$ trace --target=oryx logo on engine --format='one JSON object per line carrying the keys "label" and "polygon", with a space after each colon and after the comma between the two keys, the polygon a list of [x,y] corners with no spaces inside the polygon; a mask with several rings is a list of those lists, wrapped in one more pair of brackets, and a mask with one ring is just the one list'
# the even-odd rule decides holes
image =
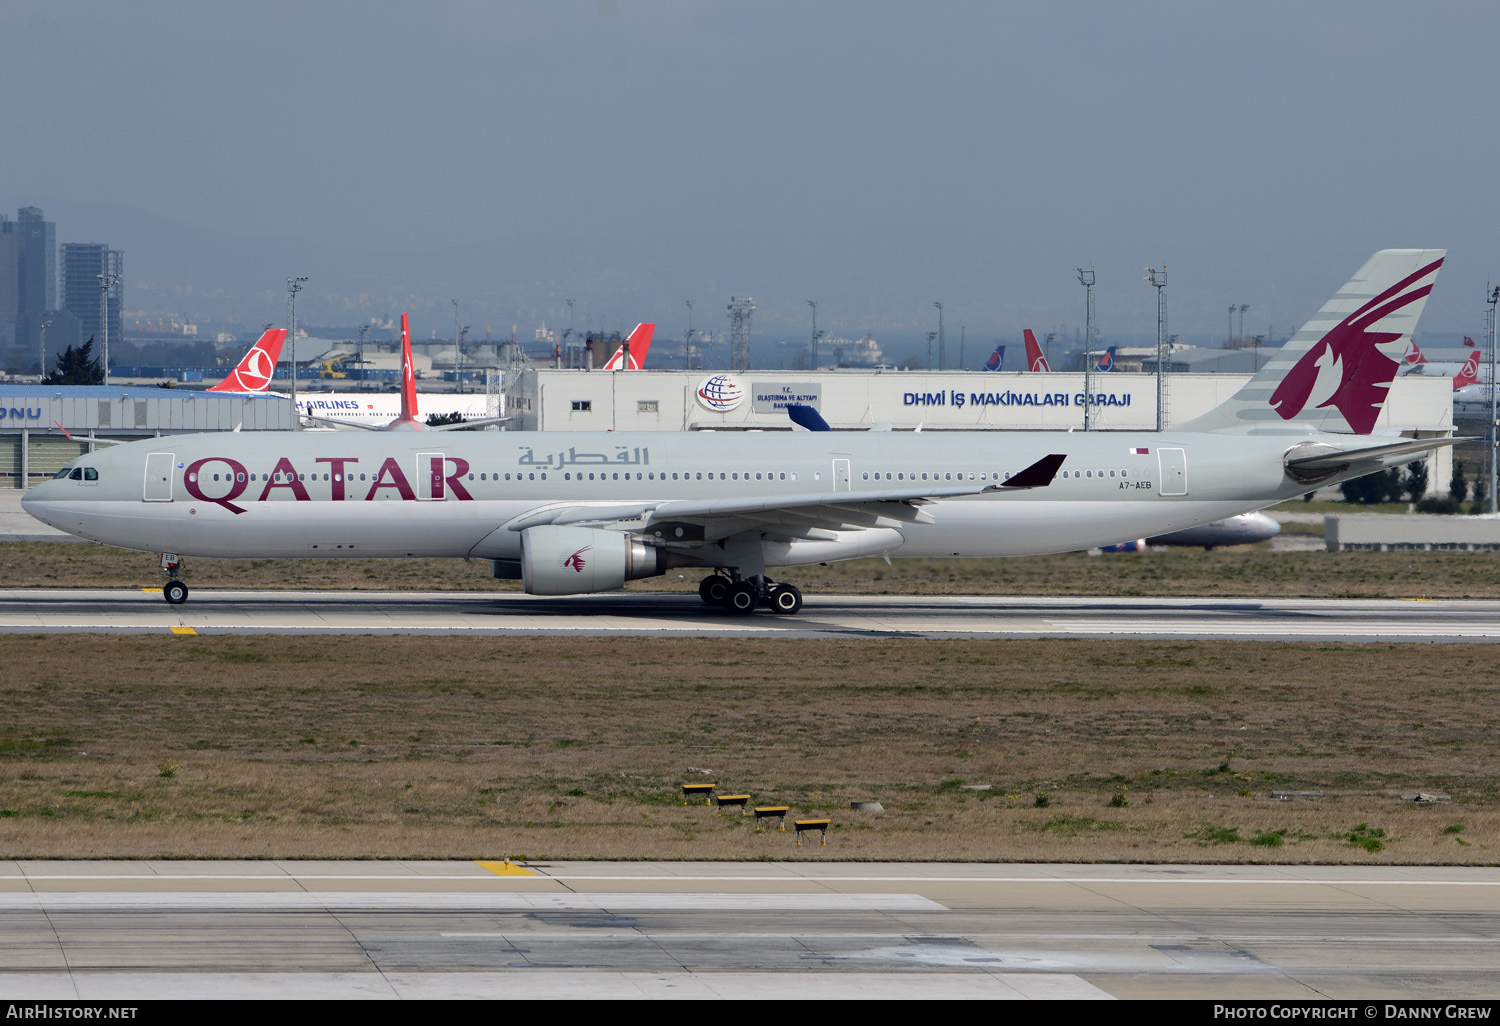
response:
{"label": "oryx logo on engine", "polygon": [[584,570],[585,564],[583,557],[583,553],[590,551],[594,546],[588,545],[574,552],[563,560],[561,564],[563,568],[572,569],[577,573],[581,574]]}

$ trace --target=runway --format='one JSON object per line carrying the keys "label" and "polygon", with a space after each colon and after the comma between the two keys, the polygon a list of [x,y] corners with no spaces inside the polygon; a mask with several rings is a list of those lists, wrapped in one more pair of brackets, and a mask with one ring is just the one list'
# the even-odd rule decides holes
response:
{"label": "runway", "polygon": [[1158,998],[1319,1000],[1492,999],[1500,994],[1500,871],[1492,868],[1128,866],[792,863],[551,863],[520,866],[467,862],[0,862],[0,1000],[123,1000],[151,997],[892,998]]}
{"label": "runway", "polygon": [[186,605],[169,606],[156,590],[0,590],[0,633],[346,634],[791,637],[796,638],[1048,638],[1228,639],[1383,642],[1441,641],[1500,642],[1500,601],[1391,599],[1387,600],[1172,598],[1055,598],[987,596],[810,596],[799,616],[784,617],[765,612],[739,618],[706,606],[694,595],[635,593],[555,598],[489,593],[194,591]]}

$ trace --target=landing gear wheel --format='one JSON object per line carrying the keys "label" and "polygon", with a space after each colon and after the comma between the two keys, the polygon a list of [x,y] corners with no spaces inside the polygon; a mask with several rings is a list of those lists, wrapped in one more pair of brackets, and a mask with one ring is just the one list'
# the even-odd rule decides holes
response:
{"label": "landing gear wheel", "polygon": [[179,580],[170,580],[163,586],[163,594],[166,601],[170,604],[177,605],[185,603],[189,593],[186,585]]}
{"label": "landing gear wheel", "polygon": [[758,603],[758,590],[755,585],[748,581],[742,581],[730,586],[723,605],[733,614],[740,615],[748,615],[753,613]]}
{"label": "landing gear wheel", "polygon": [[699,595],[703,602],[712,605],[722,605],[726,600],[731,583],[727,577],[715,574],[704,578],[699,587]]}
{"label": "landing gear wheel", "polygon": [[778,585],[770,592],[770,607],[776,614],[793,615],[799,612],[803,604],[802,596],[799,589],[791,585]]}

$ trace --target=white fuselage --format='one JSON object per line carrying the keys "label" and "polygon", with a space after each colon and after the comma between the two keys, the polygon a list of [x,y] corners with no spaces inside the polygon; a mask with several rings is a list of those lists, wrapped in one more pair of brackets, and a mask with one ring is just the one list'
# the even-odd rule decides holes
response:
{"label": "white fuselage", "polygon": [[[402,414],[400,392],[330,392],[326,393],[298,393],[297,410],[300,415],[367,426],[384,427]],[[417,392],[418,419],[423,420],[432,415],[461,414],[466,421],[488,417],[488,398],[487,393]]]}
{"label": "white fuselage", "polygon": [[[82,537],[127,548],[211,557],[472,557],[512,560],[520,558],[520,524],[548,508],[714,499],[763,499],[768,508],[812,494],[913,491],[970,483],[979,488],[995,486],[1049,454],[1066,454],[1061,470],[1047,486],[942,499],[921,507],[933,521],[849,533],[849,541],[766,543],[767,565],[793,565],[870,554],[870,536],[882,553],[904,556],[1009,556],[1073,550],[1177,531],[1269,505],[1308,490],[1285,474],[1282,457],[1290,447],[1309,440],[1353,443],[1349,436],[1071,433],[466,433],[304,432],[183,435],[128,444],[80,457],[72,466],[91,468],[94,480],[54,479],[32,488],[22,505],[41,520]],[[702,544],[747,528],[729,518],[711,523]],[[685,559],[715,566],[713,554],[688,547],[677,551]],[[647,540],[673,549],[672,536]]]}

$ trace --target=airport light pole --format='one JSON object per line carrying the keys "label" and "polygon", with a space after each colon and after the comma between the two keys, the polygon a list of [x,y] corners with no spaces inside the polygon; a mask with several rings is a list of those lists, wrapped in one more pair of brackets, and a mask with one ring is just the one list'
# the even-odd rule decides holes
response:
{"label": "airport light pole", "polygon": [[109,340],[108,327],[108,295],[122,277],[119,273],[105,273],[97,275],[100,282],[100,323],[102,338],[102,361],[104,384],[109,385],[109,370],[110,366],[108,344]]}
{"label": "airport light pole", "polygon": [[934,301],[933,305],[937,308],[939,315],[939,323],[937,335],[938,345],[938,370],[946,370],[946,346],[943,321],[943,303]]}
{"label": "airport light pole", "polygon": [[1146,280],[1158,291],[1157,311],[1158,315],[1157,349],[1156,412],[1156,431],[1163,431],[1166,426],[1166,404],[1167,400],[1166,377],[1166,364],[1168,357],[1167,328],[1167,309],[1165,295],[1165,289],[1167,282],[1167,270],[1164,264],[1163,269],[1147,268]]}
{"label": "airport light pole", "polygon": [[1487,286],[1487,302],[1488,306],[1487,327],[1488,342],[1490,350],[1490,375],[1491,413],[1489,427],[1489,478],[1488,487],[1489,510],[1492,516],[1500,512],[1500,503],[1497,503],[1497,418],[1500,418],[1500,410],[1497,410],[1496,377],[1496,305],[1500,298],[1500,286]]}
{"label": "airport light pole", "polygon": [[365,362],[364,351],[366,336],[370,326],[368,323],[360,326],[359,332],[358,357],[360,369],[360,379],[362,383],[367,382],[367,371]]}
{"label": "airport light pole", "polygon": [[1077,278],[1086,290],[1086,323],[1084,369],[1084,397],[1085,403],[1083,425],[1085,432],[1093,429],[1093,400],[1094,351],[1093,342],[1094,318],[1094,301],[1093,290],[1095,283],[1095,271],[1092,267],[1086,271],[1080,267],[1075,269]]}
{"label": "airport light pole", "polygon": [[39,383],[44,382],[46,377],[45,364],[45,339],[47,330],[53,322],[50,318],[43,318],[40,323],[39,360]]}
{"label": "airport light pole", "polygon": [[693,345],[692,341],[694,333],[693,322],[693,303],[691,299],[684,300],[688,315],[688,326],[684,344],[684,352],[685,368],[690,371],[695,369],[693,355]]}
{"label": "airport light pole", "polygon": [[810,346],[810,364],[809,369],[814,371],[818,370],[818,333],[816,321],[817,301],[807,299],[806,303],[812,308],[812,328]]}
{"label": "airport light pole", "polygon": [[293,430],[301,430],[301,417],[297,407],[298,365],[296,351],[296,296],[303,288],[308,276],[286,278],[289,298],[289,333],[291,345],[291,359],[290,363],[291,379],[290,395],[294,413]]}

